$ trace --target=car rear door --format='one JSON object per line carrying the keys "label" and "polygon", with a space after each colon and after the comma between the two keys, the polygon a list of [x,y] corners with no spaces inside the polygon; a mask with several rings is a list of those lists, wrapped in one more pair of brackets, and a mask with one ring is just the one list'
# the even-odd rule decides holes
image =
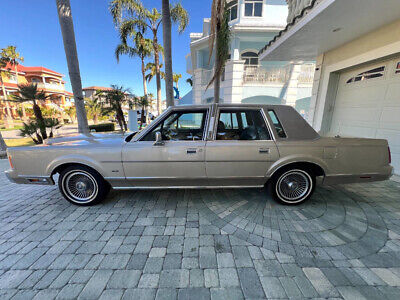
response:
{"label": "car rear door", "polygon": [[273,162],[277,161],[279,157],[279,153],[274,141],[272,133],[268,125],[266,117],[262,109],[258,108],[245,108],[220,108],[217,112],[213,138],[208,140],[206,146],[206,173],[209,180],[209,185],[218,186],[261,186],[265,184],[266,180],[266,173]]}

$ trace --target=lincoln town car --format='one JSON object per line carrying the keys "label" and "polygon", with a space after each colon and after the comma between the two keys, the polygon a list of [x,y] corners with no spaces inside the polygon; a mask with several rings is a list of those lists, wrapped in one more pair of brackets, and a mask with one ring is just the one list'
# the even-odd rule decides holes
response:
{"label": "lincoln town car", "polygon": [[270,192],[277,201],[287,205],[301,204],[311,197],[316,187],[316,183],[326,185],[380,181],[388,179],[392,174],[390,151],[387,140],[354,138],[322,137],[290,106],[276,105],[213,104],[201,106],[179,106],[169,108],[142,131],[125,136],[117,135],[79,135],[56,138],[43,145],[31,147],[8,148],[8,156],[11,168],[5,173],[11,181],[20,184],[43,184],[54,185],[57,177],[60,191],[65,199],[76,205],[93,205],[103,200],[111,189],[224,188],[259,188],[266,187],[265,192]]}

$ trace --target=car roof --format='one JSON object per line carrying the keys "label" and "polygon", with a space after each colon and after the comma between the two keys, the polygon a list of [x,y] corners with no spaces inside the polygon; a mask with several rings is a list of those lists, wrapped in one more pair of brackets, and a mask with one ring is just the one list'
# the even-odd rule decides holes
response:
{"label": "car roof", "polygon": [[218,104],[210,104],[190,105],[185,105],[187,104],[175,106],[172,108],[177,109],[183,108],[188,109],[193,109],[208,108],[214,105],[219,106],[217,107],[227,108],[246,107],[256,107],[269,108],[288,107],[287,105],[279,105],[259,104],[241,104],[243,103],[231,104],[220,103]]}

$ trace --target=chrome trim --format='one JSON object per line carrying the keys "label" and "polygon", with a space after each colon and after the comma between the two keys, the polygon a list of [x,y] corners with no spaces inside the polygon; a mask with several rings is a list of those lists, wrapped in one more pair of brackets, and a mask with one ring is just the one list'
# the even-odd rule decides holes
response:
{"label": "chrome trim", "polygon": [[254,188],[262,188],[265,186],[263,185],[255,185],[253,186],[161,186],[153,187],[155,186],[147,187],[148,186],[142,187],[113,187],[113,189],[118,190],[153,190],[174,189],[233,189]]}

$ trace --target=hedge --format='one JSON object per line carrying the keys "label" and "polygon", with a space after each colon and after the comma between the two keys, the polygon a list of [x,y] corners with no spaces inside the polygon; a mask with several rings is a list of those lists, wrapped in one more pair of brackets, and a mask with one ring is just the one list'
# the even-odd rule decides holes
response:
{"label": "hedge", "polygon": [[115,131],[115,124],[113,123],[106,123],[104,124],[90,125],[89,127],[90,131],[101,132],[110,132]]}

